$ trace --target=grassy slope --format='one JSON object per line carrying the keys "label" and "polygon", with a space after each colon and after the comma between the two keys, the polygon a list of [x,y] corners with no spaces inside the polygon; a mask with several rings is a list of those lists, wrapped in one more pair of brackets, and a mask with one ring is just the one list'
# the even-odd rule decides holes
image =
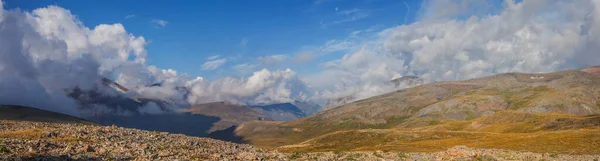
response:
{"label": "grassy slope", "polygon": [[59,113],[43,110],[35,108],[19,106],[11,105],[0,105],[0,120],[6,120],[29,121],[45,122],[62,123],[77,123],[91,125],[95,125],[96,123],[79,118]]}
{"label": "grassy slope", "polygon": [[459,145],[465,145],[470,147],[521,150],[536,152],[567,153],[572,154],[600,154],[600,115],[590,116],[576,116],[560,114],[529,114],[511,111],[506,111],[493,115],[465,121],[451,121],[441,124],[416,128],[370,129],[340,131],[317,137],[295,145],[284,146],[280,149],[284,151],[312,151],[383,150],[410,151],[421,151],[425,152],[442,150]]}
{"label": "grassy slope", "polygon": [[[249,143],[268,148],[284,147],[280,150],[291,151],[367,150],[383,149],[396,150],[419,151],[441,150],[456,145],[523,150],[540,152],[587,153],[597,153],[590,149],[599,148],[598,141],[599,120],[597,116],[585,116],[600,113],[600,77],[577,71],[564,71],[550,74],[503,74],[489,77],[457,82],[443,82],[420,86],[359,101],[319,113],[314,116],[286,123],[263,123],[259,122],[245,123],[247,126],[237,129],[238,135],[244,136]],[[403,139],[415,135],[424,138],[420,140]],[[446,136],[451,136],[441,140],[427,137]],[[531,76],[544,76],[544,79],[531,79]],[[575,146],[574,150],[564,149]],[[584,127],[588,130],[578,130]],[[481,140],[475,143],[471,140]],[[501,101],[494,101],[497,97]]]}

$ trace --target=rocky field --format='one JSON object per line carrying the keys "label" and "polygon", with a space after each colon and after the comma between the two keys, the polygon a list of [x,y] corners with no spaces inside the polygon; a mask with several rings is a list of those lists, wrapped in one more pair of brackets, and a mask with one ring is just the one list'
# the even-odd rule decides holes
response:
{"label": "rocky field", "polygon": [[284,153],[257,148],[244,144],[238,144],[205,138],[191,137],[183,135],[124,128],[112,126],[103,126],[72,124],[65,124],[19,121],[9,121],[1,120],[0,125],[0,160],[593,160],[598,159],[599,155],[580,155],[542,154],[502,150],[484,149],[472,149],[462,146],[457,146],[442,152],[427,153],[380,151],[358,152],[326,152],[304,153]]}

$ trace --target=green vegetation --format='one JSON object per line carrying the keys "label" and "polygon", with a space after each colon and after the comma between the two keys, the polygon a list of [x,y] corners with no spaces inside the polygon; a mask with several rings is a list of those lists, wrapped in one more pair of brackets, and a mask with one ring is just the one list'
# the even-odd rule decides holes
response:
{"label": "green vegetation", "polygon": [[10,151],[7,147],[0,145],[0,153],[10,153]]}
{"label": "green vegetation", "polygon": [[397,157],[400,158],[404,159],[402,158],[408,158],[405,153],[398,153]]}
{"label": "green vegetation", "polygon": [[536,103],[531,101],[533,100],[544,95],[548,95],[556,91],[552,89],[545,85],[539,85],[541,86],[531,87],[527,87],[523,89],[519,90],[509,89],[500,91],[498,94],[504,97],[509,103],[509,109],[516,110],[522,108],[527,107],[532,103]]}
{"label": "green vegetation", "polygon": [[553,153],[549,155],[551,158],[557,158],[559,156],[557,154]]}
{"label": "green vegetation", "polygon": [[298,153],[293,153],[293,154],[288,156],[288,159],[293,160],[295,160],[301,158],[301,155]]}

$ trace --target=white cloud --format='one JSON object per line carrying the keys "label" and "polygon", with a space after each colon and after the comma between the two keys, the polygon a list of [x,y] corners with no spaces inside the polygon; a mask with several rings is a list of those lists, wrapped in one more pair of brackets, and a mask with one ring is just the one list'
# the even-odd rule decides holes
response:
{"label": "white cloud", "polygon": [[225,58],[221,59],[218,59],[205,62],[202,66],[202,70],[213,70],[218,68],[223,65],[227,62],[227,59]]}
{"label": "white cloud", "polygon": [[262,56],[257,58],[257,61],[261,63],[261,64],[268,65],[273,65],[282,63],[289,58],[288,57],[288,56],[279,54],[281,55],[276,55]]}
{"label": "white cloud", "polygon": [[[65,94],[65,90],[77,87],[84,89],[98,89],[102,91],[103,86],[99,86],[95,82],[103,76],[115,74],[126,74],[126,71],[118,71],[121,66],[129,64],[144,64],[146,53],[144,48],[145,42],[144,38],[134,36],[126,32],[121,24],[99,25],[92,29],[87,28],[68,11],[56,6],[36,9],[30,12],[24,12],[17,10],[8,10],[0,9],[0,50],[0,78],[0,88],[5,90],[0,91],[0,104],[12,104],[30,106],[78,116],[77,103]],[[135,61],[129,61],[129,57],[133,57]]]}
{"label": "white cloud", "polygon": [[288,102],[295,100],[306,100],[305,94],[309,92],[303,82],[298,79],[296,73],[290,69],[274,71],[270,71],[266,69],[261,70],[256,72],[251,76],[247,78],[237,79],[228,77],[210,82],[204,81],[199,81],[191,85],[191,94],[195,97],[190,97],[187,101],[193,104],[227,100],[239,103],[256,104],[266,104]]}
{"label": "white cloud", "polygon": [[[396,75],[413,75],[424,78],[427,82],[475,78],[503,72],[548,72],[569,69],[575,69],[598,64],[600,58],[596,53],[600,48],[600,40],[596,38],[600,35],[600,2],[591,0],[579,1],[560,1],[532,0],[515,3],[511,1],[505,1],[505,7],[499,13],[485,14],[480,13],[477,8],[482,5],[481,1],[468,0],[459,2],[448,0],[433,0],[425,3],[421,19],[414,23],[383,30],[371,38],[340,41],[327,41],[325,51],[338,51],[351,50],[343,58],[325,63],[325,71],[308,76],[304,80],[312,87],[323,89],[316,98],[333,98],[352,94],[356,94],[363,98],[387,92],[383,84]],[[365,44],[364,52],[356,47]]]}
{"label": "white cloud", "polygon": [[165,27],[169,22],[164,20],[158,19],[154,19],[152,20],[151,21],[151,22],[161,26],[161,27]]}
{"label": "white cloud", "polygon": [[332,52],[341,51],[345,51],[352,48],[352,47],[356,47],[356,44],[351,44],[354,42],[350,42],[343,40],[344,41],[336,40],[328,40],[321,48],[320,50],[324,52]]}
{"label": "white cloud", "polygon": [[214,56],[210,56],[205,59],[209,60],[214,60],[221,57],[220,55],[212,55]]}
{"label": "white cloud", "polygon": [[125,19],[129,19],[134,18],[137,16],[133,14],[131,14],[126,16],[125,15]]}
{"label": "white cloud", "polygon": [[330,22],[322,23],[321,22],[322,25],[327,26],[333,25],[350,22],[359,20],[364,19],[370,16],[370,12],[366,11],[368,10],[354,9],[349,9],[351,10],[347,10],[337,11],[338,15],[338,16],[335,17],[342,17],[338,19]]}

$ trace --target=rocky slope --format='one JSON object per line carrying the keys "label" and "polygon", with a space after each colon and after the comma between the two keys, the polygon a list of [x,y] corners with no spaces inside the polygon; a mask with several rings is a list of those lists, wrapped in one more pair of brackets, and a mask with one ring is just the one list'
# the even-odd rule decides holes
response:
{"label": "rocky slope", "polygon": [[[496,133],[500,133],[499,138],[508,138],[517,133],[533,134],[540,131],[540,142],[529,142],[520,146],[510,144],[499,144],[500,146],[487,146],[496,142],[513,142],[517,140],[498,140],[472,145],[478,147],[522,150],[526,151],[539,146],[542,142],[550,141],[554,133],[543,133],[558,130],[595,129],[591,131],[582,131],[581,137],[596,142],[600,137],[592,134],[600,127],[600,120],[597,116],[600,112],[600,76],[580,71],[561,71],[561,72],[537,74],[509,73],[462,81],[440,82],[418,86],[354,102],[302,119],[284,123],[261,122],[257,121],[245,123],[236,129],[237,134],[253,144],[260,146],[295,151],[344,149],[342,150],[379,149],[400,150],[409,145],[394,143],[402,138],[413,138],[415,134],[388,133],[385,129],[399,129],[411,132],[436,131],[461,131],[483,133],[487,135],[471,135],[471,133],[462,134],[464,141],[488,137]],[[571,152],[566,151],[563,153],[593,153],[587,149],[600,148],[595,144],[588,144],[580,140],[564,140],[580,146]],[[443,138],[436,133],[423,133],[425,140],[410,140],[420,144]],[[446,137],[447,141],[441,146],[434,146],[439,150],[466,143]],[[358,137],[370,141],[366,144],[351,139],[340,133],[346,131],[362,134]],[[536,152],[549,152],[569,146],[556,145],[551,149],[542,149]],[[419,148],[407,149],[413,151],[428,150],[425,145]],[[381,129],[384,131],[370,131],[365,133],[360,129]],[[330,142],[339,140],[340,144]]]}
{"label": "rocky slope", "polygon": [[68,123],[51,123],[20,121],[12,121],[0,120],[0,160],[363,160],[367,161],[384,160],[590,160],[597,159],[599,155],[567,155],[551,153],[534,153],[489,149],[472,149],[462,146],[454,147],[444,151],[428,153],[416,152],[382,151],[336,152],[296,153],[284,153],[257,148],[243,144],[238,144],[205,138],[190,137],[184,135],[147,131],[110,126],[98,126]]}
{"label": "rocky slope", "polygon": [[0,160],[17,160],[21,159],[30,160],[40,159],[61,160],[73,159],[82,160],[172,160],[179,159],[204,160],[208,159],[217,160],[249,160],[286,158],[284,154],[262,150],[248,145],[232,143],[205,138],[191,137],[179,134],[171,134],[163,132],[155,132],[124,128],[113,126],[95,126],[76,124],[64,124],[16,121],[0,121],[0,154]]}

